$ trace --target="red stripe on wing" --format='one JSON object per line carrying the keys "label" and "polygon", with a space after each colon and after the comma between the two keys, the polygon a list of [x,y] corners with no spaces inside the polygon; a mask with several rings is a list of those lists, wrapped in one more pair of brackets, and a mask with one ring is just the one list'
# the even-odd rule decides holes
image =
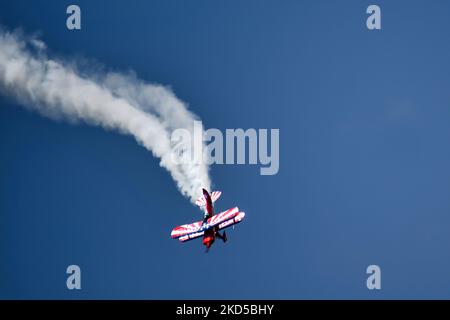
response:
{"label": "red stripe on wing", "polygon": [[236,216],[239,212],[239,211],[238,207],[234,207],[218,214],[208,219],[208,223],[212,226],[214,226],[232,218]]}
{"label": "red stripe on wing", "polygon": [[195,223],[183,225],[177,227],[172,230],[171,235],[172,238],[176,238],[192,233],[197,232],[200,228],[202,224],[202,222],[195,222]]}

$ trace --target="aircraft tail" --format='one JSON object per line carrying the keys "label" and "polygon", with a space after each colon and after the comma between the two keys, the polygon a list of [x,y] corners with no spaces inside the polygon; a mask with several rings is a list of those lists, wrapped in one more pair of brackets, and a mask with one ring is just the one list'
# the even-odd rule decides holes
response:
{"label": "aircraft tail", "polygon": [[[200,208],[205,206],[206,204],[206,199],[204,194],[197,199],[195,203],[200,207]],[[221,194],[221,191],[213,191],[210,196],[213,203],[220,198]]]}

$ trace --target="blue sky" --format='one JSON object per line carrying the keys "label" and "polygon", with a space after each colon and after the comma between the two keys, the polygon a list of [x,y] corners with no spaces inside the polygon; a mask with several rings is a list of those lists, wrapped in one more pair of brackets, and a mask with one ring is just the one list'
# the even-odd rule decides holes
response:
{"label": "blue sky", "polygon": [[[449,3],[445,1],[377,1],[382,13],[382,31],[369,31],[366,27],[366,9],[373,1],[76,1],[82,12],[82,31],[68,31],[65,26],[67,1],[28,1],[0,2],[0,24],[10,29],[21,27],[28,33],[38,32],[52,55],[73,59],[88,58],[114,71],[134,70],[142,80],[168,85],[201,118],[206,128],[280,128],[280,172],[273,176],[260,176],[257,165],[211,166],[214,188],[224,192],[216,207],[220,210],[237,205],[247,213],[246,220],[228,233],[229,243],[216,243],[207,255],[199,241],[182,244],[168,237],[173,226],[201,219],[202,213],[179,193],[168,173],[159,167],[158,160],[128,136],[90,126],[50,120],[18,106],[13,100],[0,96],[0,298],[59,298],[187,299],[218,298],[242,299],[381,298],[450,298],[450,233],[450,150],[447,146],[450,135],[450,59]],[[69,291],[66,287],[66,266],[77,263],[82,269],[82,291]],[[382,290],[370,292],[366,287],[366,266],[377,263],[382,270]]]}

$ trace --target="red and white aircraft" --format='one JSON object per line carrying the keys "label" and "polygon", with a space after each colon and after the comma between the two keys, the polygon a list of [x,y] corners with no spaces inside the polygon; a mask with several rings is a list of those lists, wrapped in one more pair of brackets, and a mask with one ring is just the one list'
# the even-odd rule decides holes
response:
{"label": "red and white aircraft", "polygon": [[197,199],[196,203],[200,208],[204,207],[205,213],[203,221],[199,221],[194,223],[182,225],[177,227],[172,230],[171,235],[172,238],[178,238],[181,242],[185,242],[203,236],[203,243],[208,250],[214,242],[216,237],[220,238],[224,242],[228,241],[225,231],[221,235],[219,230],[232,226],[242,221],[245,216],[245,213],[239,211],[238,207],[232,208],[218,214],[214,215],[214,210],[213,203],[220,197],[221,193],[220,191],[215,191],[209,194],[207,190],[203,189],[203,196],[201,196]]}

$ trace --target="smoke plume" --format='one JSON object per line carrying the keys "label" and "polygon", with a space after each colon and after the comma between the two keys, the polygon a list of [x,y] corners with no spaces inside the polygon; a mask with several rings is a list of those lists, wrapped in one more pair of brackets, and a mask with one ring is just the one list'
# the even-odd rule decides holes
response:
{"label": "smoke plume", "polygon": [[172,91],[161,85],[145,83],[133,75],[110,72],[82,70],[73,62],[61,59],[53,59],[48,56],[46,46],[42,41],[25,36],[17,32],[10,32],[0,29],[0,92],[17,100],[20,104],[45,116],[55,119],[64,119],[72,122],[81,121],[134,136],[136,140],[160,160],[160,165],[168,170],[182,194],[195,201],[202,187],[211,188],[207,164],[182,161],[182,156],[192,147],[181,141],[175,143],[170,140],[171,131],[182,127],[192,132],[196,116],[187,110],[187,106],[174,95]]}

